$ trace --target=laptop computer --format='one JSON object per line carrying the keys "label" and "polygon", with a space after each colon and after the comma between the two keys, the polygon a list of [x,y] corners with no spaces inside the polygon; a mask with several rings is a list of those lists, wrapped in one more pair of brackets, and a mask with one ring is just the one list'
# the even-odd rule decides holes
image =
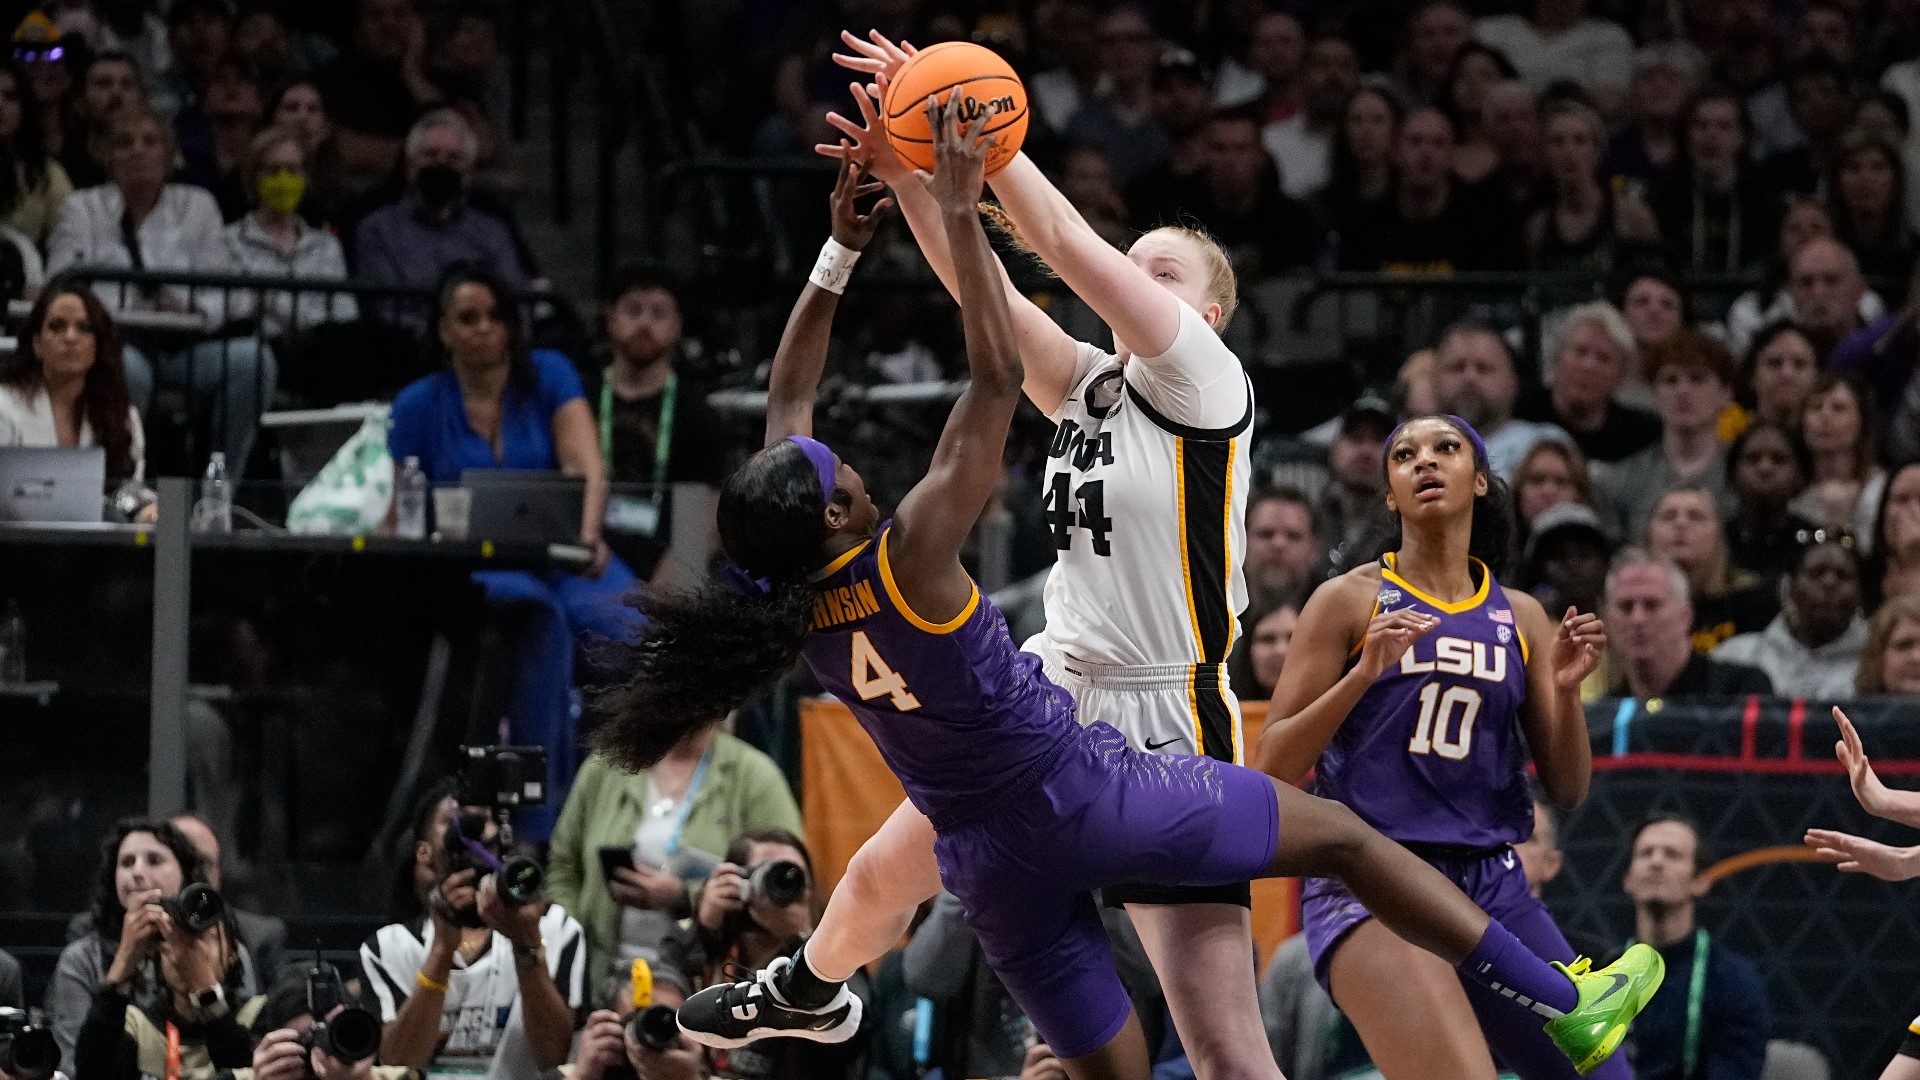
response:
{"label": "laptop computer", "polygon": [[0,522],[100,523],[103,518],[105,487],[105,450],[99,447],[0,447]]}
{"label": "laptop computer", "polygon": [[469,469],[462,472],[461,484],[471,492],[468,535],[474,539],[514,542],[577,543],[580,537],[585,495],[585,479],[544,471]]}

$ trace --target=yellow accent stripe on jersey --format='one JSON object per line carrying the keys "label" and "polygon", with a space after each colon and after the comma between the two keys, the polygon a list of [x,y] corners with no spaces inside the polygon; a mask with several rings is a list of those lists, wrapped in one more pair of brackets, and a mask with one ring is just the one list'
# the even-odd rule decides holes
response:
{"label": "yellow accent stripe on jersey", "polygon": [[1349,659],[1359,656],[1367,641],[1367,628],[1373,619],[1377,617],[1380,611],[1380,603],[1377,590],[1374,601],[1359,640],[1350,648]]}
{"label": "yellow accent stripe on jersey", "polygon": [[1234,562],[1231,541],[1233,517],[1233,465],[1235,458],[1237,439],[1229,439],[1227,446],[1227,462],[1225,474],[1224,497],[1222,501],[1223,517],[1222,543],[1225,556],[1223,563],[1222,595],[1226,600],[1229,609],[1227,621],[1227,637],[1224,651],[1221,658],[1223,662],[1231,652],[1238,623],[1237,613],[1231,609],[1232,599],[1231,579]]}
{"label": "yellow accent stripe on jersey", "polygon": [[1920,1035],[1920,1017],[1916,1017],[1908,1026],[1908,1031],[1913,1034]]}
{"label": "yellow accent stripe on jersey", "polygon": [[1528,644],[1524,634],[1516,625],[1514,628],[1514,632],[1518,640],[1520,649],[1522,656],[1523,666],[1530,662],[1530,652]]}
{"label": "yellow accent stripe on jersey", "polygon": [[1485,563],[1478,559],[1470,557],[1469,561],[1481,569],[1481,580],[1478,590],[1467,600],[1455,603],[1445,602],[1431,596],[1414,587],[1398,574],[1395,568],[1397,560],[1393,551],[1385,554],[1387,564],[1382,570],[1382,575],[1421,601],[1448,614],[1458,614],[1469,611],[1483,603],[1489,595],[1493,576]]}
{"label": "yellow accent stripe on jersey", "polygon": [[840,571],[869,546],[873,541],[869,539],[860,543],[853,548],[843,553],[821,569],[811,575],[811,580],[823,580]]}
{"label": "yellow accent stripe on jersey", "polygon": [[[1174,438],[1173,443],[1175,457],[1174,468],[1177,495],[1176,518],[1179,523],[1179,543],[1181,574],[1197,661],[1204,661],[1202,638],[1199,624],[1197,607],[1193,592],[1188,551],[1188,534],[1186,510],[1187,501],[1184,438]],[[1206,756],[1206,749],[1195,685],[1196,672],[1190,670],[1187,677],[1187,692],[1197,755]]]}
{"label": "yellow accent stripe on jersey", "polygon": [[972,586],[970,598],[960,613],[944,623],[933,623],[922,618],[911,609],[898,588],[891,570],[887,541],[890,534],[890,529],[879,537],[878,566],[884,589],[898,612],[919,630],[932,634],[943,635],[951,633],[961,628],[974,613],[980,603],[980,594],[977,585]]}
{"label": "yellow accent stripe on jersey", "polygon": [[1229,717],[1232,745],[1232,761],[1236,764],[1245,765],[1243,721],[1235,702],[1228,698],[1228,682],[1223,679],[1218,689],[1223,704],[1226,708]]}

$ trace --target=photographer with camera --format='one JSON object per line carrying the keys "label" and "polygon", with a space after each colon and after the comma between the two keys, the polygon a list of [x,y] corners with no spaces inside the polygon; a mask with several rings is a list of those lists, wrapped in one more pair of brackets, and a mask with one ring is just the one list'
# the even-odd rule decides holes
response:
{"label": "photographer with camera", "polygon": [[439,882],[427,897],[425,917],[380,928],[361,948],[361,962],[385,1023],[379,1056],[383,1064],[411,1066],[429,1072],[484,1072],[497,1080],[517,1080],[563,1064],[571,1048],[575,1012],[584,1002],[583,930],[562,906],[546,904],[540,895],[541,868],[504,844],[497,819],[508,807],[488,794],[508,785],[475,782],[469,772],[461,781],[435,785],[415,813],[414,871]]}
{"label": "photographer with camera", "polygon": [[374,1066],[381,1039],[381,1025],[376,1015],[346,997],[338,972],[329,964],[316,962],[301,981],[283,981],[268,997],[255,1031],[260,1035],[250,1067],[220,1074],[215,1080],[419,1080],[420,1072],[405,1066]]}
{"label": "photographer with camera", "polygon": [[[731,965],[754,971],[779,956],[792,953],[813,930],[818,908],[811,857],[801,839],[784,828],[765,828],[745,832],[735,839],[703,889],[692,926],[678,928],[661,942],[661,961],[654,969],[656,999],[676,1007],[684,996],[713,983],[726,980],[722,969]],[[855,1080],[865,1075],[866,1044],[872,1032],[863,1012],[862,1029],[845,1043],[825,1044],[796,1039],[767,1039],[732,1050],[707,1050],[704,1074],[686,1074],[680,1069],[678,1048],[632,1047],[629,1052],[641,1080],[682,1080],[683,1076],[708,1075],[757,1080]],[[848,985],[864,1004],[871,1001],[871,987],[861,972]]]}
{"label": "photographer with camera", "polygon": [[[252,1051],[243,1029],[238,1043],[223,1042],[234,1034],[231,1013],[244,1007],[256,993],[230,911],[208,883],[203,857],[181,832],[168,822],[125,819],[105,836],[91,910],[91,930],[62,951],[47,993],[46,1012],[61,1053],[61,1071],[80,1076],[79,1048],[88,1025],[94,1026],[94,1061],[113,1074],[146,1062],[158,1045],[164,1069],[167,1027],[190,1029],[201,1051],[216,1045],[243,1065]],[[228,1062],[217,1055],[205,1073]]]}
{"label": "photographer with camera", "polygon": [[660,984],[670,1004],[655,999],[652,967],[646,959],[638,959],[630,963],[630,977],[619,984],[614,1009],[601,1009],[591,1014],[579,1040],[574,1063],[566,1070],[567,1080],[703,1080],[708,1075],[699,1048],[683,1037],[678,1027],[677,1006],[684,998],[677,986]]}

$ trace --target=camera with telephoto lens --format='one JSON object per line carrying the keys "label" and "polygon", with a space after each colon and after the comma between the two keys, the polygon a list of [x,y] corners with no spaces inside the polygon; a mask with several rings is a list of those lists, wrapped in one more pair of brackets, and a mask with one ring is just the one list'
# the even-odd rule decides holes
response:
{"label": "camera with telephoto lens", "polygon": [[[476,880],[494,875],[499,894],[510,903],[523,906],[537,898],[544,884],[544,870],[534,858],[507,852],[513,847],[510,811],[544,804],[548,761],[543,747],[488,746],[463,748],[454,813],[442,845],[449,875],[467,869],[476,870]],[[484,839],[490,820],[497,825],[496,838],[490,842]]]}
{"label": "camera with telephoto lens", "polygon": [[173,896],[160,899],[157,903],[177,925],[195,935],[203,934],[224,920],[226,909],[225,901],[212,886],[204,883],[193,883],[186,886]]}
{"label": "camera with telephoto lens", "polygon": [[628,1014],[623,1023],[626,1034],[640,1045],[656,1051],[665,1051],[677,1045],[680,1032],[676,1010],[666,1005],[654,1004]]}
{"label": "camera with telephoto lens", "polygon": [[[339,1061],[350,1063],[371,1059],[378,1051],[382,1033],[381,1023],[372,1012],[348,1002],[340,976],[333,966],[317,960],[305,979],[307,1010],[314,1023],[299,1035],[299,1044],[309,1049],[320,1048]],[[343,1006],[338,1013],[334,1014],[335,1007]]]}
{"label": "camera with telephoto lens", "polygon": [[775,859],[752,867],[743,872],[742,904],[750,903],[757,895],[773,906],[785,906],[795,903],[805,896],[808,883],[806,869],[800,864],[790,860]]}
{"label": "camera with telephoto lens", "polygon": [[60,1050],[50,1029],[34,1025],[26,1011],[0,1006],[0,1071],[17,1080],[51,1080],[59,1064]]}

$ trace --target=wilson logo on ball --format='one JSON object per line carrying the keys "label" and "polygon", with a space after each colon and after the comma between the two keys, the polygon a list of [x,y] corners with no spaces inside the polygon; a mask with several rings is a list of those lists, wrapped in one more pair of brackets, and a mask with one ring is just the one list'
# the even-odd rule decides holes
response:
{"label": "wilson logo on ball", "polygon": [[929,98],[944,104],[960,94],[959,120],[964,126],[986,117],[983,133],[992,136],[995,142],[985,162],[985,174],[990,177],[1017,155],[1029,123],[1028,101],[1024,85],[1005,60],[987,48],[967,42],[947,42],[928,47],[912,56],[891,80],[883,104],[884,126],[888,141],[902,161],[917,169],[930,170],[934,167],[931,129],[926,115]]}

